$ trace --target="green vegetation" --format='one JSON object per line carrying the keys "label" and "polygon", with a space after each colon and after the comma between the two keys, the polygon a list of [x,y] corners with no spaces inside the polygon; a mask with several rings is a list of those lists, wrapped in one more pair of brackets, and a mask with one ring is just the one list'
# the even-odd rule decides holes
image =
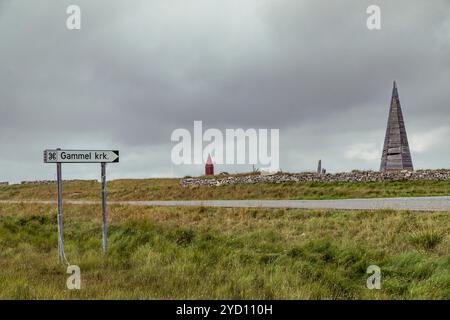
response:
{"label": "green vegetation", "polygon": [[[450,181],[420,181],[374,182],[350,183],[346,182],[338,183],[321,183],[313,182],[307,183],[255,184],[212,187],[191,187],[185,188],[181,187],[179,179],[131,179],[129,180],[116,180],[108,183],[108,199],[113,200],[193,200],[197,199],[204,200],[211,199],[215,200],[238,199],[331,199],[354,198],[387,197],[434,196],[450,195]],[[54,200],[56,196],[56,184],[49,185],[22,185],[0,186],[0,200],[25,199]],[[64,199],[77,199],[98,200],[100,196],[100,183],[93,181],[76,181],[74,182],[66,182],[63,187]]]}
{"label": "green vegetation", "polygon": [[[0,204],[0,299],[34,299],[38,298],[65,299],[145,298],[154,299],[366,299],[450,299],[450,241],[448,230],[450,225],[448,213],[420,213],[388,211],[363,212],[312,210],[196,208],[165,208],[124,206],[114,205],[109,208],[109,252],[104,258],[101,253],[101,230],[100,207],[96,205],[65,205],[64,218],[66,255],[71,264],[79,265],[82,273],[82,290],[66,290],[66,269],[57,260],[56,216],[54,206],[34,204]],[[373,264],[380,266],[382,271],[382,290],[368,290],[365,286],[367,277],[366,268]]]}
{"label": "green vegetation", "polygon": [[441,243],[443,239],[443,235],[436,232],[432,230],[427,230],[425,231],[421,231],[416,233],[411,236],[410,241],[417,246],[421,247],[426,250],[431,250],[436,247],[439,243]]}

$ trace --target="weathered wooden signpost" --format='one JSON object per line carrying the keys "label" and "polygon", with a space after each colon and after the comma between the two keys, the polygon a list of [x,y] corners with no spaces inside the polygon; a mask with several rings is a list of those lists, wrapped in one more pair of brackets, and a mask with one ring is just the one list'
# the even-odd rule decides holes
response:
{"label": "weathered wooden signpost", "polygon": [[106,163],[119,163],[119,151],[113,150],[69,150],[53,149],[53,150],[44,150],[44,163],[57,163],[57,202],[58,211],[57,215],[58,231],[58,251],[60,262],[64,261],[63,225],[62,196],[62,171],[61,169],[62,163],[101,163],[102,202],[102,246],[104,254],[107,248],[107,222],[106,199]]}

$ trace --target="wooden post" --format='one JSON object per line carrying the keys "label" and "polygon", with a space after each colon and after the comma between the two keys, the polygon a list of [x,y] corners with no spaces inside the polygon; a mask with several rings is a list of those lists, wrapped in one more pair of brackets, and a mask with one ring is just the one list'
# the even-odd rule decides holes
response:
{"label": "wooden post", "polygon": [[58,233],[58,251],[60,262],[64,262],[63,255],[64,250],[63,245],[63,225],[62,221],[63,217],[62,206],[62,173],[61,164],[59,161],[57,164],[57,203],[58,211],[57,215]]}
{"label": "wooden post", "polygon": [[107,248],[107,221],[106,200],[106,163],[101,163],[101,171],[102,193],[102,244],[103,252],[105,255]]}

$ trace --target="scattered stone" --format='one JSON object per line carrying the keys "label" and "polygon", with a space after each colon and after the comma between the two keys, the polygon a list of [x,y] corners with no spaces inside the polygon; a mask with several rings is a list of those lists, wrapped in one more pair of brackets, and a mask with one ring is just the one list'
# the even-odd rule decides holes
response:
{"label": "scattered stone", "polygon": [[[43,185],[50,184],[54,184],[57,182],[54,180],[39,180],[35,181],[21,181],[21,183],[19,184],[26,185]],[[92,180],[86,180],[74,179],[72,180],[63,180],[63,182],[78,182],[82,181],[87,182],[85,181],[92,182],[98,182],[98,181],[94,179]]]}

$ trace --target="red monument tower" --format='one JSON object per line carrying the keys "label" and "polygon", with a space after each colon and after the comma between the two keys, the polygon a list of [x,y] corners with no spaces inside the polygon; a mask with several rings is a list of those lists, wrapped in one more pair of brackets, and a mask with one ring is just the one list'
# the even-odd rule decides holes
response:
{"label": "red monument tower", "polygon": [[209,153],[208,158],[205,167],[205,175],[208,176],[213,176],[214,174],[214,166],[210,155]]}

